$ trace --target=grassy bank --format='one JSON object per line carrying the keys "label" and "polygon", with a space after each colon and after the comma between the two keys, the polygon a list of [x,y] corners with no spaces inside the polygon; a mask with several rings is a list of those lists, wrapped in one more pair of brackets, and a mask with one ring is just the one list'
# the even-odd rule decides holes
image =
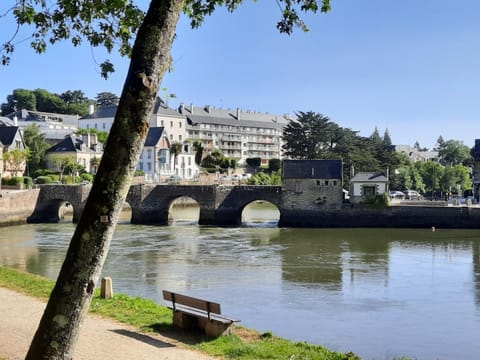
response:
{"label": "grassy bank", "polygon": [[[116,294],[113,299],[107,300],[100,298],[97,291],[92,302],[90,312],[117,320],[124,323],[132,325],[146,332],[158,332],[166,336],[179,340],[187,346],[221,358],[249,360],[268,359],[341,360],[356,360],[361,359],[352,353],[341,353],[331,351],[323,347],[302,342],[295,342],[280,338],[268,333],[259,333],[253,330],[238,326],[234,330],[233,335],[223,336],[216,339],[209,339],[202,336],[175,330],[172,325],[172,314],[170,310],[149,300],[120,294]],[[54,285],[53,281],[42,277],[18,271],[10,268],[0,267],[0,287],[8,288],[37,298],[47,299]]]}

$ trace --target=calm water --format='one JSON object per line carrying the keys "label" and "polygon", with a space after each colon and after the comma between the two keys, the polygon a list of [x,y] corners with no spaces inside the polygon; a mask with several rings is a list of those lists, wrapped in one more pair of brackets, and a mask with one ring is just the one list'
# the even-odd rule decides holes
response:
{"label": "calm water", "polygon": [[[367,359],[390,359],[397,356],[406,355],[420,359],[472,359],[480,356],[480,230],[448,230],[347,229],[301,229],[247,226],[235,228],[202,227],[177,221],[174,225],[167,227],[134,226],[126,223],[118,225],[103,274],[112,277],[115,291],[146,297],[161,303],[161,289],[168,289],[221,302],[225,314],[242,320],[241,324],[292,339],[325,345],[338,351],[352,351]],[[56,277],[74,228],[71,223],[20,226],[0,228],[0,264],[12,266],[52,278]],[[259,213],[253,211],[248,221],[255,224],[260,218]]]}

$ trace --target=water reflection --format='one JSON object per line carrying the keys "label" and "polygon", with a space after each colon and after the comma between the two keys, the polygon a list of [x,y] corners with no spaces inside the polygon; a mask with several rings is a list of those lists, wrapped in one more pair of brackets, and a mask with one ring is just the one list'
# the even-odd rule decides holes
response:
{"label": "water reflection", "polygon": [[[323,344],[342,351],[352,350],[367,359],[381,359],[404,355],[424,359],[463,359],[480,352],[476,335],[480,330],[480,230],[447,230],[343,229],[299,229],[268,227],[230,227],[224,228],[176,225],[160,227],[120,224],[116,230],[102,275],[113,277],[115,291],[151,298],[161,303],[161,289],[169,289],[221,302],[226,314],[242,319],[242,324],[263,331],[271,330],[281,336]],[[55,279],[74,229],[72,224],[40,224],[4,228],[0,233],[0,262]]]}

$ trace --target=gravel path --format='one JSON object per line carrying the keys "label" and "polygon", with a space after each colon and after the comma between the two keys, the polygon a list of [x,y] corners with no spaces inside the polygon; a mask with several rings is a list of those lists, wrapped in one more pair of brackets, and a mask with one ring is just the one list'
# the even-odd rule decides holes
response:
{"label": "gravel path", "polygon": [[[89,315],[83,326],[74,356],[75,360],[109,359],[120,360],[203,360],[214,359],[201,353],[180,348],[175,340],[164,337],[157,334],[144,334],[133,328],[115,321]],[[0,358],[5,358],[9,360],[24,359],[30,343],[45,307],[45,303],[37,299],[2,288],[0,288]]]}

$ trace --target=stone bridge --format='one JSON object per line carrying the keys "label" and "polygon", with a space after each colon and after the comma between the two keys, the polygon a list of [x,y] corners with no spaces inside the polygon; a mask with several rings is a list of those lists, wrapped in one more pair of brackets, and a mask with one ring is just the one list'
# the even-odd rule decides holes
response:
{"label": "stone bridge", "polygon": [[[167,225],[170,206],[175,200],[181,197],[188,197],[196,201],[200,207],[199,225],[240,225],[242,212],[245,206],[254,201],[262,200],[272,203],[281,211],[282,203],[281,186],[246,186],[186,185],[157,185],[143,184],[141,185],[131,185],[126,201],[131,207],[132,214],[131,223],[138,224]],[[34,212],[28,219],[29,223],[50,222],[57,222],[61,219],[60,209],[68,202],[73,208],[73,222],[78,222],[92,185],[42,185]]]}

